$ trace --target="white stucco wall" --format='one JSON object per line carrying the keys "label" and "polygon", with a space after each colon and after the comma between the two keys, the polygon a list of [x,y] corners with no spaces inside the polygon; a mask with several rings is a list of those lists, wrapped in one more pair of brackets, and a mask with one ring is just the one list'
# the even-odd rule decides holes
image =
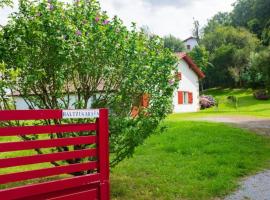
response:
{"label": "white stucco wall", "polygon": [[196,39],[194,38],[190,38],[192,39],[188,39],[188,40],[184,42],[185,44],[186,49],[188,45],[190,45],[190,49],[188,50],[187,48],[187,51],[191,51],[194,47],[198,45],[198,43]]}
{"label": "white stucco wall", "polygon": [[[199,109],[199,79],[197,75],[193,70],[189,68],[188,64],[183,60],[180,60],[178,64],[178,69],[180,73],[181,71],[182,77],[182,78],[179,82],[178,89],[174,91],[173,100],[173,112],[176,113],[193,112],[197,112]],[[192,92],[193,94],[193,103],[191,104],[183,104],[179,105],[178,102],[178,91]]]}
{"label": "white stucco wall", "polygon": [[[23,99],[22,97],[17,96],[15,97],[14,98],[17,111],[18,110],[28,110],[29,108],[27,104]],[[69,109],[73,109],[75,108],[74,106],[75,101],[76,103],[77,96],[75,95],[70,95],[70,102]],[[93,100],[92,98],[91,98],[88,103],[88,108],[92,108],[91,107]]]}

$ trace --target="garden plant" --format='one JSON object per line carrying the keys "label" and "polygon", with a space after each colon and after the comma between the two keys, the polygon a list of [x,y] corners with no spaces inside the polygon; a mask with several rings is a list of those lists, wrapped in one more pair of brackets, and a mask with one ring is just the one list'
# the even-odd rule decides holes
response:
{"label": "garden plant", "polygon": [[[99,2],[94,0],[88,1],[75,1],[69,4],[53,0],[35,2],[28,0],[19,0],[19,11],[12,14],[8,23],[0,29],[0,75],[0,94],[1,108],[6,110],[15,109],[14,95],[20,95],[31,109],[66,109],[70,108],[83,109],[106,107],[110,109],[110,136],[111,166],[115,166],[123,159],[132,155],[135,148],[151,135],[160,122],[171,111],[171,97],[176,84],[174,80],[176,58],[169,50],[164,48],[163,40],[157,36],[147,36],[143,31],[139,31],[134,24],[128,29],[118,17],[109,18],[105,12],[101,11]],[[147,108],[140,106],[140,99],[145,94],[149,95],[149,104]],[[132,117],[131,112],[134,105],[140,109],[138,115]],[[65,122],[47,120],[40,123],[47,124],[58,124]],[[54,149],[54,151],[68,151],[69,147]],[[38,137],[23,137],[24,140],[36,140]],[[56,137],[71,137],[64,134],[57,134]],[[83,149],[85,146],[75,146],[74,149]],[[82,162],[80,160],[65,162]],[[75,102],[71,99],[75,95]],[[43,153],[40,149],[37,153]],[[8,98],[7,93],[11,94]]]}

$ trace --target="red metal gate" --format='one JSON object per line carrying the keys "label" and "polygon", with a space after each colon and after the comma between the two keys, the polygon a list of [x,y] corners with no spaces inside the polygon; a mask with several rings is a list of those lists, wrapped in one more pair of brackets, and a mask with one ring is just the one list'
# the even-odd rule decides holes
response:
{"label": "red metal gate", "polygon": [[0,121],[21,120],[36,120],[61,119],[65,116],[67,118],[85,118],[96,117],[95,123],[79,124],[46,125],[36,126],[4,127],[0,128],[0,137],[19,136],[38,134],[47,134],[66,133],[88,131],[96,131],[95,135],[42,140],[23,141],[3,143],[0,143],[0,153],[41,148],[60,147],[73,145],[96,144],[96,148],[90,148],[86,149],[44,154],[10,158],[0,158],[0,168],[4,168],[20,166],[32,164],[49,162],[80,158],[95,157],[94,161],[89,161],[82,163],[72,164],[34,170],[0,175],[0,184],[4,184],[32,179],[72,173],[84,171],[91,171],[91,174],[76,176],[69,178],[41,183],[26,185],[18,187],[0,190],[0,200],[9,200],[13,199],[20,200],[42,200],[46,199],[53,200],[92,200],[96,199],[105,200],[109,200],[109,167],[108,132],[108,113],[107,109],[101,109],[97,110],[70,110],[65,113],[61,110],[48,110],[0,111]]}

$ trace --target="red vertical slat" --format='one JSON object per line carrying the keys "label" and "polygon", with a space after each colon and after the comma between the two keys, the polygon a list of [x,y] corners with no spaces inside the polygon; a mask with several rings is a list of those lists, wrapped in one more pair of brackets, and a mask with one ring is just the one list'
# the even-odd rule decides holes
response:
{"label": "red vertical slat", "polygon": [[193,93],[191,92],[188,93],[188,98],[189,104],[192,104],[193,102]]}
{"label": "red vertical slat", "polygon": [[149,94],[145,94],[147,93],[143,94],[142,98],[141,102],[142,101],[141,103],[144,108],[148,108],[149,106],[150,97]]}
{"label": "red vertical slat", "polygon": [[134,118],[138,116],[139,112],[139,108],[137,106],[133,106],[131,112],[131,116]]}
{"label": "red vertical slat", "polygon": [[182,91],[178,91],[178,104],[181,104],[179,105],[183,104],[183,92]]}
{"label": "red vertical slat", "polygon": [[106,109],[100,109],[100,115],[98,120],[97,118],[97,129],[98,127],[97,134],[98,158],[99,164],[99,168],[98,170],[100,174],[100,200],[109,200],[110,198],[109,176],[109,143],[108,122],[108,110]]}

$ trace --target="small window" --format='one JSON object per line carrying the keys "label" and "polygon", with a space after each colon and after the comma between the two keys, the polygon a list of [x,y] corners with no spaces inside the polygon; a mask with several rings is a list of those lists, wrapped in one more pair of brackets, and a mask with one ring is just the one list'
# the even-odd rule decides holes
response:
{"label": "small window", "polygon": [[190,50],[191,50],[191,45],[187,45],[187,49]]}
{"label": "small window", "polygon": [[187,92],[183,92],[183,104],[189,104],[189,93]]}

